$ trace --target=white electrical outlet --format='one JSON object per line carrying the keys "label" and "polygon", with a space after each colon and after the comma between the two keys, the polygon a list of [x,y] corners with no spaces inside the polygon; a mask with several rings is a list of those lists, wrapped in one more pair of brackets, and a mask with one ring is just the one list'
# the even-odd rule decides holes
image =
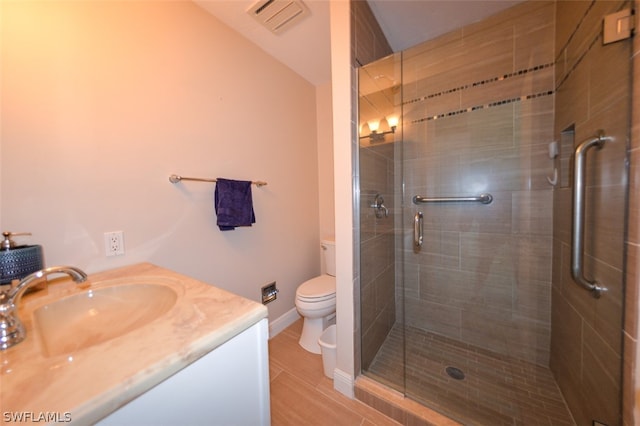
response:
{"label": "white electrical outlet", "polygon": [[125,253],[124,244],[123,231],[115,231],[111,232],[104,232],[105,246],[105,250],[106,256],[113,256],[122,255]]}

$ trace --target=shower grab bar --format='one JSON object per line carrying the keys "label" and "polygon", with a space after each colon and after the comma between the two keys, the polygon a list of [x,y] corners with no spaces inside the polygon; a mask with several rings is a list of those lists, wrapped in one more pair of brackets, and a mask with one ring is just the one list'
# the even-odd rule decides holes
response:
{"label": "shower grab bar", "polygon": [[413,197],[413,204],[436,203],[459,202],[479,202],[483,204],[490,204],[493,200],[493,196],[488,193],[483,193],[478,196],[462,197],[425,197],[417,195]]}
{"label": "shower grab bar", "polygon": [[598,130],[597,135],[595,138],[580,143],[575,150],[574,155],[573,208],[571,272],[573,279],[581,286],[590,292],[594,298],[599,298],[607,289],[601,286],[594,280],[590,280],[584,277],[583,264],[584,246],[585,190],[586,177],[585,172],[586,159],[588,150],[593,147],[601,149],[606,141],[612,139],[604,136],[604,130]]}
{"label": "shower grab bar", "polygon": [[423,243],[423,212],[417,212],[414,216],[414,243],[415,247],[420,247]]}

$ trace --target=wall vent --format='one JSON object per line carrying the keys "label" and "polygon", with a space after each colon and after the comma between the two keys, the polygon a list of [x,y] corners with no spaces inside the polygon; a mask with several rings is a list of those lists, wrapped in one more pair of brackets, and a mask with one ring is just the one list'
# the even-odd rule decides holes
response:
{"label": "wall vent", "polygon": [[308,8],[299,0],[260,0],[249,8],[247,12],[273,33],[278,34],[289,28],[309,14]]}

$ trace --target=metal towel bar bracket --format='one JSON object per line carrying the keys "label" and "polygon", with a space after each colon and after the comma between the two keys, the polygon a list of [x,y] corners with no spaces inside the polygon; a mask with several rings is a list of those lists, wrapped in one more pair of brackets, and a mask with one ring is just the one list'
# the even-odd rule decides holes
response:
{"label": "metal towel bar bracket", "polygon": [[417,195],[413,197],[413,204],[436,203],[461,202],[479,202],[483,204],[490,204],[493,200],[493,196],[488,193],[483,193],[478,196],[462,197],[425,197]]}
{"label": "metal towel bar bracket", "polygon": [[[184,177],[179,175],[173,174],[169,177],[169,181],[174,184],[179,182],[183,180],[193,181],[206,182],[213,182],[213,183],[217,182],[217,179],[196,178],[192,177]],[[259,187],[267,185],[267,182],[261,181],[252,181],[252,184],[257,185],[255,186]]]}
{"label": "metal towel bar bracket", "polygon": [[605,141],[611,140],[611,138],[605,137],[604,130],[599,130],[595,138],[585,141],[578,145],[574,154],[573,208],[571,272],[574,280],[581,286],[592,293],[594,298],[599,298],[607,289],[601,286],[594,280],[590,280],[584,277],[583,265],[584,249],[583,245],[584,241],[585,195],[586,176],[585,170],[587,151],[593,147],[600,149],[604,146]]}

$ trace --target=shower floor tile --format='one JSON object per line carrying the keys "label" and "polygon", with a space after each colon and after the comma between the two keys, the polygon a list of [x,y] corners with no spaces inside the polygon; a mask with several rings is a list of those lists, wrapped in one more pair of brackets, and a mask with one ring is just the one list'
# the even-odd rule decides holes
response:
{"label": "shower floor tile", "polygon": [[[402,392],[400,384],[405,383],[407,396],[465,424],[488,425],[575,425],[563,398],[549,369],[534,364],[498,354],[412,327],[406,329],[407,352],[403,353],[402,328],[396,325],[391,331],[366,374]],[[454,367],[465,373],[462,380],[451,377],[446,371],[446,367]],[[406,355],[407,377],[404,383],[402,364]]]}

